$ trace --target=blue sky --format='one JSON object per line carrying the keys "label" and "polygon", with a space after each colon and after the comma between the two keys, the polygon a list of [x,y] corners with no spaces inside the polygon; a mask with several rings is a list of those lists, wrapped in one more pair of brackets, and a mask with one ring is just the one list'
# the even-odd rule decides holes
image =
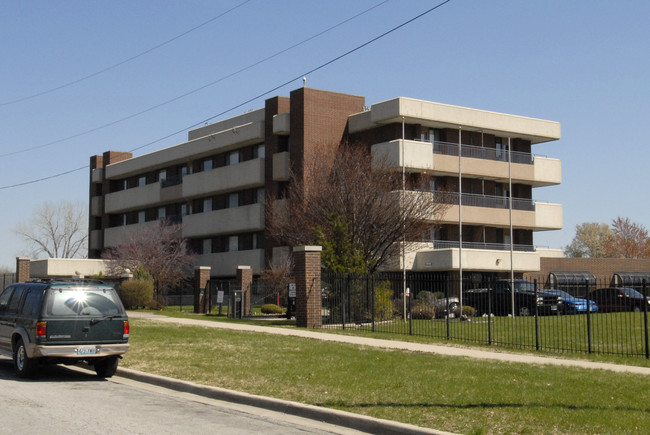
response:
{"label": "blue sky", "polygon": [[[263,106],[264,99],[303,86],[300,79],[252,102],[241,104],[343,54],[433,7],[437,1],[360,0],[352,1],[235,0],[229,1],[34,1],[0,2],[0,55],[2,59],[0,101],[0,266],[15,267],[15,257],[25,253],[25,245],[10,231],[44,201],[75,201],[88,204],[88,170],[18,187],[7,187],[87,166],[90,156],[109,150],[136,150],[136,156],[186,141],[187,128],[235,107],[214,121]],[[367,105],[400,96],[559,121],[562,125],[562,140],[533,147],[535,154],[562,159],[563,184],[534,190],[535,200],[564,204],[564,230],[535,233],[535,244],[559,249],[571,241],[577,223],[608,222],[620,215],[650,228],[649,155],[644,129],[650,117],[650,32],[647,28],[650,1],[507,0],[453,0],[438,9],[367,46],[307,76],[307,86],[365,96]],[[235,75],[228,76],[375,6],[372,10],[301,45]],[[170,40],[167,44],[105,72],[40,96],[24,99],[102,71]],[[115,122],[215,82],[202,90],[121,122]],[[238,5],[234,10],[182,36],[175,38]],[[78,137],[43,146],[73,136]]]}

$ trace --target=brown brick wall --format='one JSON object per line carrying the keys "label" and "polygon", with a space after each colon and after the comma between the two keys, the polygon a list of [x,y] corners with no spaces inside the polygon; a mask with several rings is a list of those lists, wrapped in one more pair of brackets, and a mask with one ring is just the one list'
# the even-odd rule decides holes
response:
{"label": "brown brick wall", "polygon": [[308,246],[306,247],[297,247],[293,249],[294,261],[294,270],[296,285],[296,323],[298,327],[313,328],[318,328],[322,327],[321,300],[321,246]]}
{"label": "brown brick wall", "polygon": [[16,282],[22,282],[29,281],[30,277],[30,259],[25,257],[16,257]]}
{"label": "brown brick wall", "polygon": [[252,270],[250,266],[238,266],[236,275],[238,287],[242,290],[243,305],[242,309],[244,315],[251,315],[251,286],[253,279],[253,274]]}
{"label": "brown brick wall", "polygon": [[209,267],[196,267],[194,271],[194,313],[207,313],[208,309],[208,299],[206,296],[206,286],[210,278],[211,268]]}
{"label": "brown brick wall", "polygon": [[551,271],[588,271],[595,275],[599,283],[609,282],[612,278],[615,272],[646,272],[650,273],[650,258],[640,259],[600,258],[541,258],[539,278],[546,279]]}

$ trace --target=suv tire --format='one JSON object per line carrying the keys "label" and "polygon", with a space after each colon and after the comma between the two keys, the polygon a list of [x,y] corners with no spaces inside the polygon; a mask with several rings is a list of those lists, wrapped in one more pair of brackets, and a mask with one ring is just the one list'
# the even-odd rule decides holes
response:
{"label": "suv tire", "polygon": [[37,360],[28,357],[24,343],[22,339],[19,339],[15,347],[13,357],[14,366],[14,370],[17,376],[21,378],[28,378],[32,377],[35,373],[37,368],[38,362]]}
{"label": "suv tire", "polygon": [[116,373],[119,361],[119,356],[110,356],[98,362],[94,365],[95,370],[98,376],[105,378],[111,377]]}

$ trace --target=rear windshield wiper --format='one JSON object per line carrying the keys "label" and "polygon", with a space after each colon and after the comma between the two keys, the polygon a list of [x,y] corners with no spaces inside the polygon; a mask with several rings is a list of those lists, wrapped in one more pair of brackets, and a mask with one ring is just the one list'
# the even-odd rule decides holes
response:
{"label": "rear windshield wiper", "polygon": [[99,319],[92,319],[90,322],[90,326],[92,326],[101,322],[105,320],[112,320],[116,318],[121,317],[121,315],[117,314],[115,315],[106,315]]}

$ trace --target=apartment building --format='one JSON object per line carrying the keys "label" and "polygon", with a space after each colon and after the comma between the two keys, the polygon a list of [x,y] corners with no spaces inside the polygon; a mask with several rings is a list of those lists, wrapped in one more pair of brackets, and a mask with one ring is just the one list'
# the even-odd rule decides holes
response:
{"label": "apartment building", "polygon": [[560,139],[560,124],[555,122],[400,97],[368,106],[364,97],[300,87],[288,96],[267,99],[263,108],[189,131],[187,142],[137,157],[125,152],[111,151],[91,158],[90,171],[89,258],[98,258],[105,248],[119,245],[130,233],[157,223],[162,218],[183,224],[183,235],[195,252],[197,265],[212,267],[212,277],[231,277],[239,265],[251,266],[255,275],[266,267],[267,261],[287,248],[271,246],[265,235],[264,209],[266,195],[278,196],[287,186],[291,170],[300,173],[313,158],[322,159],[324,148],[332,160],[320,162],[325,169],[332,166],[339,144],[344,141],[367,146],[392,170],[405,171],[410,178],[426,172],[432,179],[430,189],[451,192],[449,206],[439,219],[440,227],[425,236],[402,258],[396,259],[390,267],[416,272],[498,274],[540,271],[540,252],[533,244],[534,232],[562,228],[562,205],[534,201],[533,188],[561,184],[560,160],[533,155],[533,146]]}

